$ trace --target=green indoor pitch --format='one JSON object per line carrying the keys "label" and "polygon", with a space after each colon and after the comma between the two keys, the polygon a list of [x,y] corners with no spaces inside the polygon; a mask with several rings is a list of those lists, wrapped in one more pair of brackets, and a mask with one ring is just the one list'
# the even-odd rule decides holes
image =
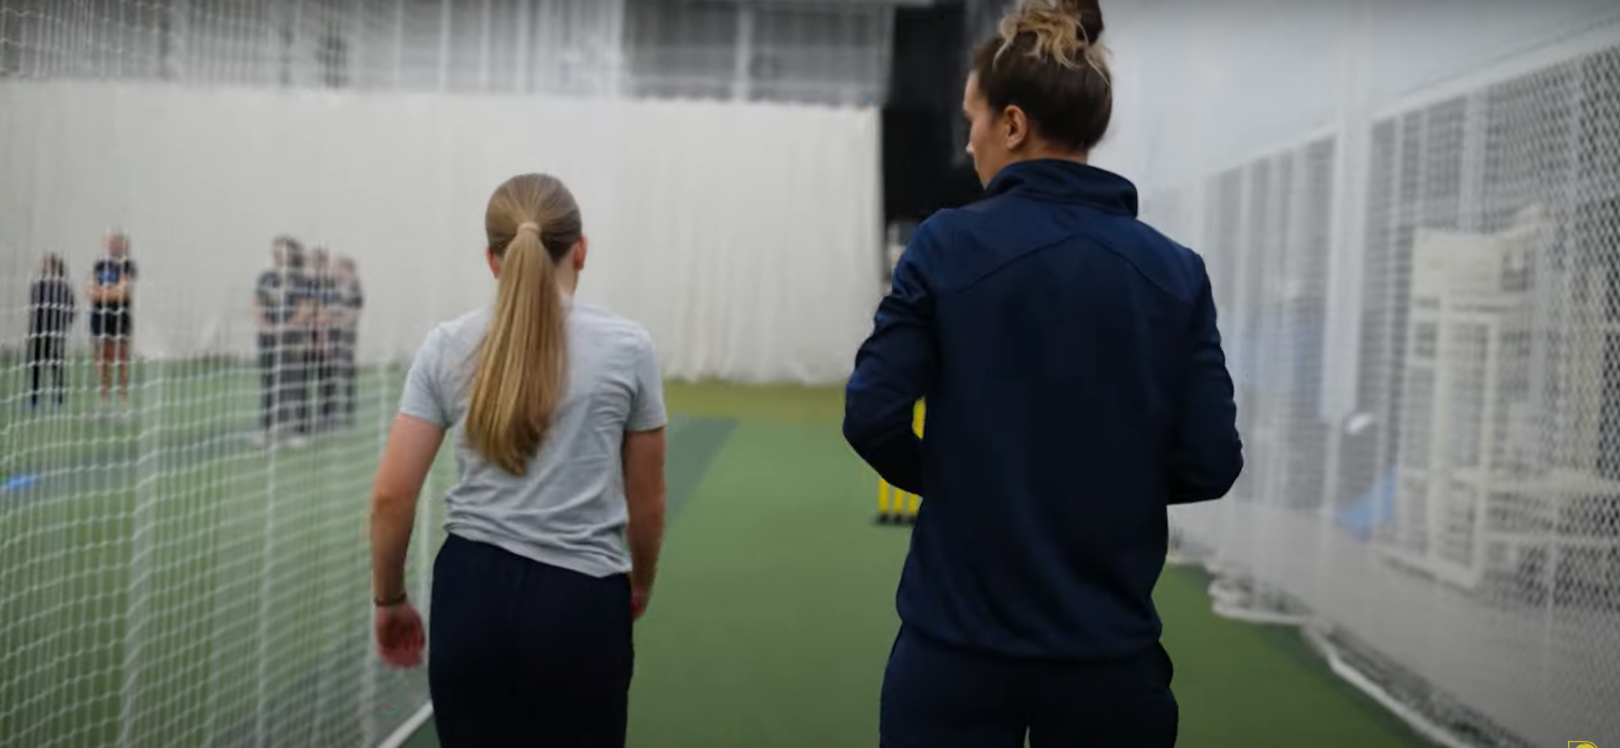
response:
{"label": "green indoor pitch", "polygon": [[[424,676],[387,672],[369,658],[369,555],[364,527],[367,492],[401,370],[380,367],[361,372],[355,425],[316,435],[303,445],[268,448],[256,442],[259,383],[254,367],[229,360],[137,365],[127,409],[96,408],[86,361],[70,361],[72,392],[64,407],[32,412],[11,396],[0,418],[0,746],[371,745],[426,699]],[[0,378],[8,393],[23,392],[24,367],[11,365]],[[433,539],[437,529],[430,506],[421,528]],[[430,481],[439,484],[448,474],[442,464]]]}
{"label": "green indoor pitch", "polygon": [[[630,745],[636,748],[816,748],[876,746],[878,697],[884,663],[898,623],[892,599],[909,538],[908,529],[871,522],[875,478],[845,446],[839,433],[842,396],[838,390],[675,385],[668,396],[677,419],[669,464],[673,516],[655,602],[637,632],[637,673],[631,696]],[[1303,745],[1355,748],[1429,746],[1381,708],[1335,677],[1293,629],[1237,623],[1214,615],[1202,572],[1171,566],[1157,589],[1182,710],[1181,746],[1258,748]],[[429,722],[405,744],[417,748],[437,745]]]}
{"label": "green indoor pitch", "polygon": [[[387,671],[370,656],[365,499],[401,372],[394,368],[365,371],[357,428],[321,435],[302,448],[266,449],[251,442],[256,390],[251,370],[220,363],[148,364],[137,379],[130,416],[103,418],[79,401],[47,418],[8,408],[1,423],[6,476],[33,476],[30,486],[10,485],[0,501],[0,745],[378,745],[426,702],[424,673]],[[839,438],[840,392],[830,389],[672,384],[669,483],[673,515],[659,589],[638,633],[630,744],[638,748],[871,746],[876,742],[877,701],[884,661],[897,625],[892,598],[909,530],[872,523],[873,477]],[[1422,746],[1394,719],[1332,676],[1292,631],[1233,622],[1213,615],[1200,573],[1172,566],[1158,587],[1183,715],[1181,744],[1195,746]],[[441,506],[428,500],[411,560],[418,595],[440,533]],[[431,720],[405,740],[410,747],[435,745]],[[447,461],[436,468],[429,490],[441,492],[451,472]]]}

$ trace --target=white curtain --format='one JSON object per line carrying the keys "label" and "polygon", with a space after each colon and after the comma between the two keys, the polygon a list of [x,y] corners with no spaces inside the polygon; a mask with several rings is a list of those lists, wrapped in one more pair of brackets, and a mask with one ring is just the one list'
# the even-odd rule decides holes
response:
{"label": "white curtain", "polygon": [[407,358],[433,323],[490,301],[494,286],[481,258],[483,208],[490,191],[505,178],[527,170],[555,173],[569,184],[581,203],[591,248],[580,294],[643,323],[655,337],[670,377],[813,383],[844,377],[877,299],[881,232],[875,111],[784,105],[543,98],[182,89],[157,85],[51,82],[0,84],[0,264],[7,278],[0,296],[11,340],[21,340],[26,283],[43,251],[60,252],[82,283],[109,227],[128,231],[141,275],[136,302],[138,353],[152,358],[247,354],[253,347],[250,307],[253,278],[266,266],[271,238],[283,232],[355,259],[366,291],[360,355],[369,360]]}

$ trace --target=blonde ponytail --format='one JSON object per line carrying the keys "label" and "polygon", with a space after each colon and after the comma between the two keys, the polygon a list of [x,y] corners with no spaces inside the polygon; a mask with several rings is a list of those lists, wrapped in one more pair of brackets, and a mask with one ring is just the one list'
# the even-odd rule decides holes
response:
{"label": "blonde ponytail", "polygon": [[[478,350],[465,426],[468,445],[490,462],[515,475],[521,475],[543,443],[553,415],[559,406],[567,385],[567,327],[563,292],[558,283],[556,264],[579,239],[578,209],[562,184],[549,177],[528,175],[510,180],[492,199],[486,222],[492,249],[501,259],[496,302],[490,325]],[[559,224],[565,235],[552,242],[542,241],[542,227],[549,223]]]}

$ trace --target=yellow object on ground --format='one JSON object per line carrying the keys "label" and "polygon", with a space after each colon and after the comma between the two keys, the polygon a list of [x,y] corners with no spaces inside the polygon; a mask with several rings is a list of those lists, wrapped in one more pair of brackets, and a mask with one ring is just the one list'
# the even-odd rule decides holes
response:
{"label": "yellow object on ground", "polygon": [[[878,522],[883,524],[900,523],[908,524],[914,522],[920,507],[921,496],[903,491],[880,478],[878,500]],[[922,436],[925,417],[924,403],[919,400],[914,411],[914,431],[918,436]]]}

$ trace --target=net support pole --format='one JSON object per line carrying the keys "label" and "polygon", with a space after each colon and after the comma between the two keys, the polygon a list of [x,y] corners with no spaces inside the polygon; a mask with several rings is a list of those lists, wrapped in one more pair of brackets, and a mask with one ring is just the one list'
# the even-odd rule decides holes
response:
{"label": "net support pole", "polygon": [[268,731],[268,693],[271,630],[270,622],[273,609],[270,603],[277,560],[274,550],[277,495],[277,465],[280,447],[275,443],[277,422],[275,414],[282,412],[283,400],[289,395],[284,391],[286,373],[282,371],[283,361],[286,357],[279,349],[283,341],[277,340],[272,364],[273,378],[272,428],[267,434],[268,455],[266,460],[265,505],[262,540],[263,561],[258,594],[259,598],[257,635],[258,647],[256,667],[254,737],[255,748],[265,748]]}
{"label": "net support pole", "polygon": [[607,96],[618,97],[625,94],[629,86],[627,70],[630,64],[629,49],[624,40],[626,25],[626,0],[612,0],[602,4],[606,6],[609,18],[603,40],[611,51],[610,55],[609,76],[604,87]]}
{"label": "net support pole", "polygon": [[450,59],[452,43],[453,0],[442,0],[440,11],[440,35],[438,51],[438,91],[442,93],[450,91]]}
{"label": "net support pole", "polygon": [[161,437],[163,398],[162,378],[158,377],[154,396],[141,398],[142,413],[137,428],[136,480],[126,614],[124,647],[121,671],[123,682],[121,688],[118,745],[123,748],[136,744],[136,716],[140,701],[141,659],[149,617],[151,594],[152,557],[155,552],[156,514],[157,503],[160,499]]}
{"label": "net support pole", "polygon": [[516,52],[514,56],[515,60],[514,81],[516,91],[522,94],[529,94],[533,89],[533,79],[532,72],[533,66],[532,53],[533,21],[531,17],[532,3],[524,2],[518,4],[516,18],[513,29]]}
{"label": "net support pole", "polygon": [[1326,330],[1328,342],[1324,349],[1323,384],[1318,405],[1321,416],[1333,424],[1351,415],[1357,405],[1357,373],[1361,364],[1359,339],[1362,321],[1367,223],[1366,219],[1371,120],[1364,50],[1371,49],[1372,39],[1366,8],[1360,3],[1344,3],[1341,9],[1347,33],[1342,39],[1338,57],[1339,99],[1337,143],[1333,153],[1334,195],[1330,211],[1329,282],[1326,291]]}
{"label": "net support pole", "polygon": [[403,59],[404,53],[406,0],[395,0],[394,9],[391,67],[389,80],[396,89],[401,87],[403,79]]}
{"label": "net support pole", "polygon": [[[416,542],[412,544],[416,557],[417,572],[415,597],[419,611],[425,611],[427,619],[431,620],[431,586],[434,551],[430,546],[432,535],[432,523],[431,510],[433,502],[440,500],[431,484],[426,484],[417,497],[416,526],[414,530]],[[390,408],[385,407],[381,409],[384,425],[381,431],[385,439],[389,429],[387,421]],[[439,288],[434,289],[434,308],[442,308],[437,297]],[[390,392],[404,392],[403,376],[398,388]]]}
{"label": "net support pole", "polygon": [[[361,669],[361,703],[364,746],[378,745],[376,736],[379,730],[377,710],[378,683],[382,674],[378,654],[374,649],[373,634],[368,630],[366,634],[366,652]],[[379,455],[385,450],[388,431],[388,409],[383,406],[383,398],[379,396],[376,411],[376,451]],[[358,393],[372,389],[383,392],[390,392],[386,365],[377,367],[376,376],[377,382],[373,388],[360,387],[355,397],[363,397]],[[401,732],[396,730],[385,739],[384,746]],[[368,554],[366,568],[370,567]],[[410,732],[406,732],[404,737],[409,737]]]}
{"label": "net support pole", "polygon": [[180,80],[186,72],[186,61],[188,54],[189,20],[189,0],[173,0],[169,4],[164,18],[160,40],[160,65],[163,79],[174,81]]}
{"label": "net support pole", "polygon": [[481,10],[478,90],[482,93],[488,93],[491,89],[491,53],[493,29],[493,18],[494,12],[491,0],[483,0]]}
{"label": "net support pole", "polygon": [[737,32],[734,44],[734,52],[731,97],[733,101],[747,101],[750,95],[751,75],[755,28],[755,10],[752,5],[743,4],[738,7]]}

